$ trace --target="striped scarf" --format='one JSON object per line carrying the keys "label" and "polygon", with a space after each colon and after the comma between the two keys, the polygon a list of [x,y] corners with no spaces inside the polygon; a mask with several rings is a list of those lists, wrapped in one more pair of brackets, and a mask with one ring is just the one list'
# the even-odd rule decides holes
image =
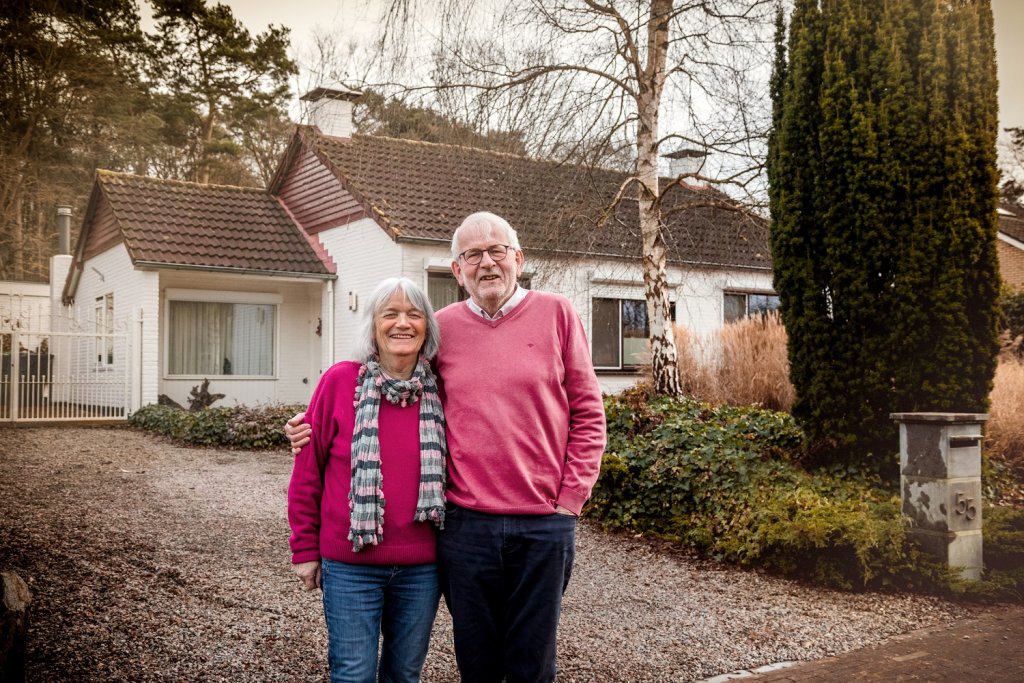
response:
{"label": "striped scarf", "polygon": [[377,545],[383,541],[383,519],[385,502],[383,497],[378,422],[382,394],[390,404],[404,406],[419,401],[420,480],[414,521],[432,521],[443,530],[446,444],[443,413],[434,376],[425,360],[421,356],[410,380],[398,380],[387,377],[383,372],[376,357],[369,360],[359,369],[354,405],[356,410],[351,453],[352,478],[350,494],[350,531],[348,537],[353,543],[353,552],[359,552],[366,544]]}

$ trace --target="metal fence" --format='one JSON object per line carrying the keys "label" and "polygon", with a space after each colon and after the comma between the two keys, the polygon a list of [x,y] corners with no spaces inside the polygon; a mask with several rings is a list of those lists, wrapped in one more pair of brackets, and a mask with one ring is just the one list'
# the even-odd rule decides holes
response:
{"label": "metal fence", "polygon": [[0,346],[2,353],[0,364],[0,421],[119,420],[125,419],[130,412],[131,400],[132,340],[128,330],[111,333],[76,331],[62,332],[14,329],[0,331]]}

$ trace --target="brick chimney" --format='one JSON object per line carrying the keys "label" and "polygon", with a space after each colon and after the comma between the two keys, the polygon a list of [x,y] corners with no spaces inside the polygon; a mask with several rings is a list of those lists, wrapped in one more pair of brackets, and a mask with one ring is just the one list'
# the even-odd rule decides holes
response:
{"label": "brick chimney", "polygon": [[338,83],[334,83],[327,86],[320,86],[301,96],[300,100],[307,103],[305,120],[316,127],[325,135],[336,137],[351,137],[353,130],[352,109],[354,100],[363,93],[352,90]]}

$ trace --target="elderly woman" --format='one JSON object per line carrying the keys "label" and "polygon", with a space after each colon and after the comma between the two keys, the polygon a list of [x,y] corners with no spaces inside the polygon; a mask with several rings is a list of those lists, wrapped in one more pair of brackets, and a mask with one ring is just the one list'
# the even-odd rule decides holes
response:
{"label": "elderly woman", "polygon": [[373,682],[378,680],[378,636],[384,634],[379,661],[379,681],[417,682],[424,662],[440,596],[436,566],[436,529],[443,526],[445,459],[446,451],[443,414],[429,360],[437,354],[440,333],[425,293],[406,277],[383,280],[372,295],[362,320],[356,361],[339,362],[325,372],[311,399],[305,418],[313,427],[311,441],[297,454],[287,496],[293,569],[308,591],[321,586],[328,633],[328,654],[331,682]]}

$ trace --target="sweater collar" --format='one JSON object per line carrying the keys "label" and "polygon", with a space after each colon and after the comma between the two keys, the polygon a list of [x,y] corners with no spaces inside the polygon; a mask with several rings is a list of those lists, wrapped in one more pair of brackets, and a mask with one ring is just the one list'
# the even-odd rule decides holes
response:
{"label": "sweater collar", "polygon": [[510,312],[524,300],[529,291],[517,285],[513,294],[497,312],[493,317],[491,316],[471,299],[467,299],[466,302],[471,311],[487,320],[494,320],[502,318]]}

